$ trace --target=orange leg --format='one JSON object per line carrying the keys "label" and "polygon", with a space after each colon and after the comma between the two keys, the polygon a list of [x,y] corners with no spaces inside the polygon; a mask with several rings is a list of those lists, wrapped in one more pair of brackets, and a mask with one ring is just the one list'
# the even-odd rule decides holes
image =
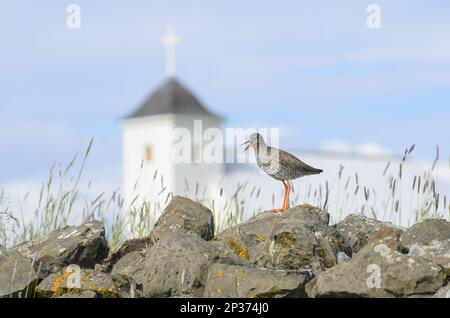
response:
{"label": "orange leg", "polygon": [[276,213],[285,211],[288,209],[289,197],[291,189],[291,185],[290,185],[289,181],[282,181],[285,188],[283,199],[283,203],[281,208],[272,210],[272,212]]}
{"label": "orange leg", "polygon": [[287,187],[287,192],[285,200],[284,207],[287,210],[289,207],[289,199],[292,188],[290,183],[287,179],[286,181]]}

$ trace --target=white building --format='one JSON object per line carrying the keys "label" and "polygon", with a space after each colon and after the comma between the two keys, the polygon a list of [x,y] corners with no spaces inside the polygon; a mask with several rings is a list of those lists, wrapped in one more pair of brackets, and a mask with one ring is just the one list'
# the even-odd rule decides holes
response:
{"label": "white building", "polygon": [[[170,195],[177,194],[195,197],[211,195],[217,191],[218,180],[222,178],[224,173],[223,164],[219,163],[205,164],[202,159],[203,147],[202,133],[207,128],[220,128],[222,121],[221,117],[211,112],[186,88],[175,77],[176,66],[175,61],[175,47],[179,40],[174,27],[170,25],[162,42],[166,48],[166,81],[150,95],[148,99],[135,111],[123,121],[123,169],[124,195],[126,204],[135,203],[139,205],[143,200],[153,203],[164,205]],[[179,153],[179,145],[183,145],[182,154]],[[186,138],[182,138],[177,132],[182,132]],[[199,122],[201,126],[201,130],[197,131]],[[185,160],[177,160],[182,155]]]}
{"label": "white building", "polygon": [[200,121],[202,126],[203,130],[211,127],[220,128],[222,119],[205,108],[193,94],[176,79],[172,77],[156,90],[143,104],[139,109],[123,120],[123,159],[124,194],[126,202],[130,203],[139,195],[139,201],[143,199],[152,202],[162,202],[169,193],[196,196],[212,194],[217,191],[218,182],[224,175],[223,164],[217,163],[209,164],[202,162],[202,141],[194,138],[181,142],[188,142],[188,162],[177,163],[173,156],[176,154],[176,147],[179,142],[174,134],[179,128],[184,129],[190,136],[194,137],[194,121]]}

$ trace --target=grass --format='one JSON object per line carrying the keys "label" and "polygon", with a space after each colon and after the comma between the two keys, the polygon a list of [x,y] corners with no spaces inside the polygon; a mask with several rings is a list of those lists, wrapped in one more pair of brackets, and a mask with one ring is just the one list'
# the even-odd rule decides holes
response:
{"label": "grass", "polygon": [[[24,217],[23,204],[28,198],[28,194],[19,200],[19,207],[15,212],[10,209],[10,199],[0,190],[0,252],[21,242],[37,238],[67,225],[85,222],[94,219],[101,219],[105,221],[110,248],[115,251],[125,239],[143,237],[148,235],[157,219],[173,195],[165,188],[163,179],[156,170],[152,180],[161,187],[159,195],[162,199],[157,202],[147,202],[136,195],[130,204],[126,205],[120,194],[119,188],[109,194],[101,193],[93,199],[88,199],[81,188],[81,181],[86,163],[93,146],[93,139],[80,158],[77,154],[65,167],[54,164],[51,168],[47,179],[42,185],[32,220],[28,220]],[[439,159],[439,149],[436,150],[436,158],[429,170],[415,176],[411,184],[404,177],[404,169],[414,149],[414,145],[404,151],[404,155],[396,167],[393,162],[387,163],[382,175],[382,182],[375,188],[369,188],[360,183],[358,172],[354,175],[346,175],[344,166],[339,166],[335,177],[316,188],[298,181],[293,190],[291,207],[301,202],[308,202],[334,214],[333,222],[337,222],[349,213],[357,213],[374,218],[401,224],[403,216],[408,215],[408,226],[427,217],[449,217],[450,209],[446,196],[438,193],[436,189],[436,182],[433,172]],[[241,222],[249,212],[251,216],[264,209],[259,204],[263,190],[247,181],[238,184],[235,191],[229,196],[225,195],[222,180],[216,194],[211,198],[205,198],[206,189],[197,184],[189,185],[189,180],[185,180],[186,191],[194,190],[194,199],[211,209],[215,218],[216,232]],[[412,199],[407,202],[403,199],[406,194]],[[275,198],[279,194],[272,194],[273,205],[275,205]],[[90,181],[86,190],[93,190]],[[78,163],[79,168],[74,170]]]}

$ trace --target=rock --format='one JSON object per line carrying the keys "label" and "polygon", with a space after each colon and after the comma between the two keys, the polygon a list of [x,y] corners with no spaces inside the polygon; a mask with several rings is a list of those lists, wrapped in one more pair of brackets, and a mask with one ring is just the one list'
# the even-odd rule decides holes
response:
{"label": "rock", "polygon": [[186,198],[179,196],[175,196],[170,203],[165,209],[155,225],[155,226],[151,234],[152,239],[156,242],[168,233],[180,230],[197,235],[205,240],[210,240],[214,235],[214,222],[212,213],[209,209],[198,203]]}
{"label": "rock", "polygon": [[32,297],[34,294],[34,289],[38,281],[38,276],[37,269],[32,259],[30,259],[24,256],[17,251],[12,251],[8,253],[0,255],[0,298],[5,297],[18,297],[22,298],[27,297]]}
{"label": "rock", "polygon": [[268,211],[261,213],[245,222],[227,229],[217,236],[215,240],[223,241],[243,260],[260,267],[290,270],[311,269],[315,272],[337,265],[339,252],[351,257],[351,249],[346,243],[344,237],[335,229],[328,226],[329,216],[328,214],[316,208],[300,206],[288,210],[282,213],[275,213]]}
{"label": "rock", "polygon": [[120,270],[117,263],[112,272],[115,277],[119,276],[135,284],[137,288],[142,288],[143,297],[157,297],[202,296],[208,267],[215,262],[232,262],[232,260],[222,258],[220,250],[212,244],[195,235],[178,231],[165,236],[148,250],[145,255],[145,260],[135,266],[124,266]]}
{"label": "rock", "polygon": [[115,298],[119,296],[118,290],[109,274],[96,272],[91,269],[81,269],[76,265],[71,265],[59,272],[50,275],[43,280],[36,288],[36,297],[57,297],[61,296],[70,297],[70,298],[87,296],[89,298],[95,294],[95,298]]}
{"label": "rock", "polygon": [[338,252],[336,257],[337,261],[337,264],[341,264],[346,263],[350,261],[351,261],[351,257],[349,257],[346,253],[342,252]]}
{"label": "rock", "polygon": [[244,259],[236,254],[234,250],[226,243],[228,242],[217,240],[210,240],[212,241],[207,241],[211,244],[210,245],[218,249],[219,251],[219,257],[223,260],[227,260],[226,262],[230,264],[240,265],[245,266],[251,266],[251,264],[248,260]]}
{"label": "rock", "polygon": [[[308,204],[305,204],[290,208],[288,211],[292,212],[299,221],[303,224],[320,224],[329,225],[330,218],[330,214],[318,208]],[[262,216],[263,214],[268,215],[283,215],[287,212],[279,213],[273,213],[271,210],[258,214]]]}
{"label": "rock", "polygon": [[92,291],[82,291],[80,294],[76,293],[67,293],[60,296],[54,297],[55,298],[98,298],[96,293]]}
{"label": "rock", "polygon": [[350,262],[338,265],[324,272],[320,273],[305,286],[309,297],[406,297],[426,295],[433,295],[445,282],[445,273],[441,267],[422,257],[402,254],[397,249],[399,245],[396,230],[389,228],[382,228],[373,234],[371,240],[356,254]]}
{"label": "rock", "polygon": [[142,285],[137,285],[133,278],[139,272],[143,270],[143,262],[145,261],[145,257],[142,252],[138,251],[134,251],[127,254],[118,261],[113,267],[111,273],[113,279],[115,283],[119,288],[120,293],[120,297],[125,298],[135,298],[142,297]]}
{"label": "rock", "polygon": [[91,268],[97,263],[101,262],[106,256],[108,252],[108,247],[105,235],[105,231],[102,223],[98,221],[89,222],[77,227],[73,226],[69,226],[38,239],[20,244],[4,254],[0,255],[0,297],[8,297],[20,293],[28,290],[27,296],[29,296],[31,291],[38,281],[70,264],[77,264],[82,267]]}
{"label": "rock", "polygon": [[214,264],[209,268],[204,293],[204,297],[213,298],[259,298],[302,297],[306,296],[304,288],[305,284],[312,278],[313,274],[307,271],[300,272],[298,271],[272,270],[246,267],[242,266],[219,264]]}
{"label": "rock", "polygon": [[109,273],[112,269],[115,264],[121,259],[128,254],[135,251],[142,251],[147,249],[153,245],[152,241],[150,237],[141,238],[126,240],[118,249],[116,252],[110,253],[103,263],[97,267],[98,270]]}
{"label": "rock", "polygon": [[[145,259],[145,253],[137,251],[128,254],[119,260],[114,266],[111,273],[116,285],[120,287],[121,292],[120,297],[127,298],[135,298],[144,297],[142,283],[137,283],[132,277],[138,277],[146,265],[143,263]],[[228,247],[224,242],[216,241],[208,241],[211,248],[216,249],[217,254],[215,258],[225,263],[245,265],[249,263],[244,261],[231,250]],[[180,293],[175,293],[170,295],[173,297],[180,297]],[[190,297],[191,295],[187,293],[183,293],[182,297]],[[199,295],[200,291],[196,294]]]}
{"label": "rock", "polygon": [[418,256],[423,257],[444,268],[448,277],[450,278],[450,239],[441,241],[437,240],[431,241],[428,245],[424,245],[416,243],[409,246],[409,255]]}
{"label": "rock", "polygon": [[423,221],[415,224],[403,234],[400,238],[401,243],[405,248],[409,248],[412,244],[417,243],[417,244],[426,245],[430,244],[433,240],[441,241],[445,241],[450,239],[450,223],[442,219],[427,219]]}
{"label": "rock", "polygon": [[353,254],[357,252],[366,245],[371,235],[378,230],[383,227],[392,228],[396,233],[399,237],[405,230],[388,222],[382,222],[374,219],[368,218],[362,215],[354,214],[350,214],[343,220],[333,226],[342,234],[346,241],[351,247]]}
{"label": "rock", "polygon": [[105,235],[105,230],[102,222],[98,221],[92,221],[79,226],[69,226],[54,232],[42,238],[24,243],[14,248],[23,255],[31,259],[35,259],[35,264],[41,264],[41,272],[47,271],[53,273],[70,264],[76,264],[85,268],[92,268],[106,257],[108,253],[108,244]]}
{"label": "rock", "polygon": [[111,273],[113,276],[122,275],[129,277],[131,277],[136,271],[136,270],[140,268],[141,263],[145,260],[145,256],[141,252],[137,251],[133,251],[122,258],[115,264],[113,268]]}
{"label": "rock", "polygon": [[433,296],[433,298],[450,298],[450,284],[448,284],[448,285],[439,289]]}
{"label": "rock", "polygon": [[400,238],[402,248],[409,252],[409,254],[421,256],[443,267],[446,271],[448,277],[450,278],[450,223],[442,219],[427,219],[414,225],[403,234]]}

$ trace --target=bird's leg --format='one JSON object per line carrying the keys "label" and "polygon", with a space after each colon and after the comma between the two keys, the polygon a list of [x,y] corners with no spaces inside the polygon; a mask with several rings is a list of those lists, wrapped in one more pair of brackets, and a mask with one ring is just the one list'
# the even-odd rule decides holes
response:
{"label": "bird's leg", "polygon": [[285,211],[286,209],[287,211],[286,202],[286,198],[288,194],[288,183],[287,183],[284,181],[282,181],[285,189],[284,188],[283,203],[282,208],[272,210],[272,212],[276,213]]}
{"label": "bird's leg", "polygon": [[285,200],[283,204],[283,207],[286,211],[289,207],[289,201],[290,193],[292,189],[291,185],[289,180],[287,180],[285,181],[287,186]]}

